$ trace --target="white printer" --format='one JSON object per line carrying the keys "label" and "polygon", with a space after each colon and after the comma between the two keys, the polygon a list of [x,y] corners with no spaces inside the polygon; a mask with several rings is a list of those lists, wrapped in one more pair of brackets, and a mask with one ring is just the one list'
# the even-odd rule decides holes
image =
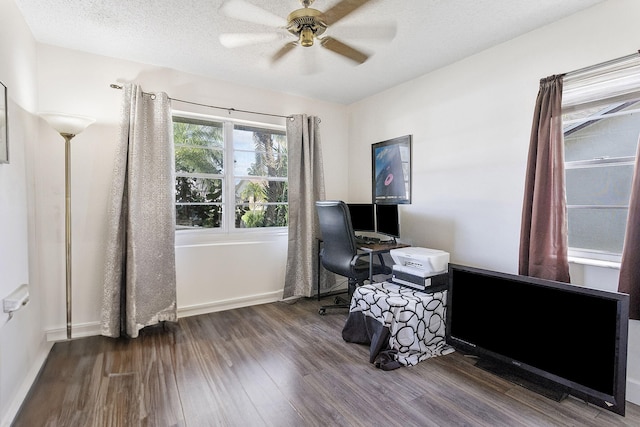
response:
{"label": "white printer", "polygon": [[390,250],[390,254],[395,263],[392,268],[392,282],[398,284],[406,286],[423,291],[430,287],[446,287],[447,283],[447,275],[449,259],[449,253],[439,250],[416,247],[408,247]]}

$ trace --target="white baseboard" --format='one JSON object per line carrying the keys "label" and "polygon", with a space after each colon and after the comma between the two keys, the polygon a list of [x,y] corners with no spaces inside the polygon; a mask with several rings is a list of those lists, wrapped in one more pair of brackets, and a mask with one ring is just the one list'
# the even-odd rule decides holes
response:
{"label": "white baseboard", "polygon": [[[72,339],[100,335],[101,331],[100,322],[88,322],[90,323],[76,324],[72,325]],[[51,342],[66,341],[67,339],[67,335],[66,326],[63,328],[51,329],[46,331],[46,335],[47,341]]]}
{"label": "white baseboard", "polygon": [[206,303],[180,307],[178,307],[178,318],[210,313],[249,306],[275,302],[282,299],[283,289],[277,291],[260,294],[251,295],[246,297],[223,300]]}
{"label": "white baseboard", "polygon": [[[178,318],[210,313],[261,304],[275,302],[281,300],[282,296],[282,290],[272,292],[253,295],[245,297],[223,300],[188,306],[178,307],[177,312]],[[72,339],[100,335],[101,333],[101,327],[100,322],[90,322],[88,323],[72,325]],[[66,331],[66,326],[63,328],[51,329],[46,331],[46,338],[48,342],[55,342],[67,340]]]}
{"label": "white baseboard", "polygon": [[40,347],[37,353],[34,361],[29,371],[25,377],[8,408],[8,409],[0,423],[0,426],[5,427],[9,427],[18,413],[23,402],[27,396],[33,384],[36,380],[48,356],[53,344],[54,343],[44,341]]}
{"label": "white baseboard", "polygon": [[640,406],[640,381],[633,379],[627,378],[626,399],[627,401],[635,404]]}

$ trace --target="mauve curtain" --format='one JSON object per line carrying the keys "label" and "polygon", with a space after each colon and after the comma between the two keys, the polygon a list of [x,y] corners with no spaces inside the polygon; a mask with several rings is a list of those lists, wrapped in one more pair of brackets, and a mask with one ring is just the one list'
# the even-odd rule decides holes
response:
{"label": "mauve curtain", "polygon": [[296,296],[312,296],[318,270],[317,239],[320,233],[315,204],[316,200],[324,200],[325,193],[319,125],[321,120],[315,116],[295,115],[287,123],[288,165],[288,198],[289,208],[288,251],[283,299]]}
{"label": "mauve curtain", "polygon": [[570,283],[568,257],[568,241],[565,187],[563,134],[562,123],[562,105],[563,75],[547,77],[541,80],[534,113],[525,183],[519,257],[519,274]]}
{"label": "mauve curtain", "polygon": [[146,94],[137,86],[128,84],[123,88],[124,94],[121,133],[115,161],[114,174],[108,210],[108,234],[102,312],[102,334],[111,337],[126,336],[135,338],[141,328],[163,321],[173,321],[177,320],[176,305],[174,179],[174,162],[173,139],[170,101],[166,93]]}
{"label": "mauve curtain", "polygon": [[629,319],[640,320],[640,141],[636,155],[636,159],[629,206],[627,223],[621,263],[619,283],[618,291],[629,294],[630,299],[629,308]]}

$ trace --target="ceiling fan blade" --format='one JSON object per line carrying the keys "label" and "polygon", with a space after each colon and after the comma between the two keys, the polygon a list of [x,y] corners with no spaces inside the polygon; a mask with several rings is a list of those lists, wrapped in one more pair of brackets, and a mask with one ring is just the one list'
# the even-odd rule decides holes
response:
{"label": "ceiling fan blade", "polygon": [[388,42],[394,39],[397,33],[397,29],[395,24],[371,24],[369,25],[341,25],[333,27],[331,33],[335,36],[339,37],[342,39],[356,39],[365,40],[363,39]]}
{"label": "ceiling fan blade", "polygon": [[290,42],[286,44],[277,52],[275,53],[271,59],[272,64],[279,60],[296,47],[298,43],[296,42]]}
{"label": "ceiling fan blade", "polygon": [[220,11],[226,16],[235,19],[247,22],[273,27],[284,27],[288,24],[285,19],[250,3],[244,0],[228,0],[220,7]]}
{"label": "ceiling fan blade", "polygon": [[283,36],[277,33],[224,33],[219,35],[219,40],[222,45],[227,48],[234,48],[247,46],[262,43],[272,42],[283,39]]}
{"label": "ceiling fan blade", "polygon": [[332,7],[324,13],[326,19],[325,23],[329,26],[342,19],[354,11],[372,0],[343,0]]}
{"label": "ceiling fan blade", "polygon": [[360,64],[364,63],[368,59],[368,55],[331,37],[325,37],[320,40],[322,46],[330,50],[356,62]]}

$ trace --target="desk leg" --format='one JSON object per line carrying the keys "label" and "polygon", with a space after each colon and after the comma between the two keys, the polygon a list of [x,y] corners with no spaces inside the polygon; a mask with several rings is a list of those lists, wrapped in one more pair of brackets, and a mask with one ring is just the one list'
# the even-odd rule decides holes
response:
{"label": "desk leg", "polygon": [[369,282],[372,283],[373,283],[373,253],[369,253]]}

